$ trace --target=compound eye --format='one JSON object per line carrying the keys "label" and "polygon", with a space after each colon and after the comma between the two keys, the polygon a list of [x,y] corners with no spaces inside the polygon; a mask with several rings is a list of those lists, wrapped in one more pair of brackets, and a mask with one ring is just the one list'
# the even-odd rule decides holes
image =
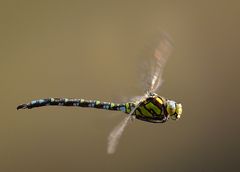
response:
{"label": "compound eye", "polygon": [[[176,107],[176,113],[180,116],[182,113],[182,105],[181,104],[177,104]],[[179,116],[179,118],[180,118],[180,117]]]}
{"label": "compound eye", "polygon": [[175,103],[171,101],[170,100],[167,106],[167,112],[171,115],[173,115],[175,113],[176,109]]}

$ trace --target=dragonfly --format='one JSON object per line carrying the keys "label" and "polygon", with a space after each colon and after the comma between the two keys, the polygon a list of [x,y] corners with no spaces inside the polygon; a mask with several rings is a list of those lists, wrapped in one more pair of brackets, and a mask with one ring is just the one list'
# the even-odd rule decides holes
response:
{"label": "dragonfly", "polygon": [[162,76],[165,65],[168,59],[171,54],[173,48],[172,43],[168,35],[162,33],[153,51],[149,56],[147,60],[149,62],[148,71],[146,76],[144,80],[146,87],[144,96],[139,96],[126,103],[121,103],[105,102],[97,100],[90,100],[71,98],[47,98],[35,100],[25,104],[21,104],[17,106],[17,110],[22,109],[30,109],[38,107],[47,106],[59,106],[80,107],[95,108],[108,110],[119,111],[123,112],[127,114],[125,118],[115,127],[109,135],[108,140],[107,153],[112,154],[115,152],[121,136],[124,130],[129,123],[132,119],[136,119],[141,120],[145,122],[156,123],[165,123],[170,119],[177,120],[181,117],[183,109],[181,103],[177,103],[177,102],[159,95],[156,93],[162,85],[163,81]]}

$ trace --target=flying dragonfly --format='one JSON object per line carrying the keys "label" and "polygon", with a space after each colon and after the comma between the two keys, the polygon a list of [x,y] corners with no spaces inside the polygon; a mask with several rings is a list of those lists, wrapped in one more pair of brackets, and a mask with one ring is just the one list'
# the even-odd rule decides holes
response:
{"label": "flying dragonfly", "polygon": [[166,122],[170,118],[175,121],[181,117],[183,108],[181,104],[169,99],[163,97],[155,93],[159,90],[159,89],[163,82],[162,76],[164,67],[166,62],[170,55],[172,50],[172,44],[169,36],[165,34],[161,34],[156,46],[148,60],[149,64],[148,69],[149,71],[146,76],[144,80],[146,86],[145,95],[137,97],[131,101],[124,103],[120,103],[104,102],[97,100],[91,100],[67,98],[49,98],[34,100],[28,103],[19,105],[16,110],[23,109],[31,109],[36,107],[49,106],[68,106],[83,107],[103,109],[108,110],[121,111],[127,114],[127,115],[113,130],[109,135],[108,140],[108,146],[107,151],[110,155],[114,153],[119,142],[119,140],[125,128],[131,119],[135,119],[141,120],[146,122],[157,123],[162,123]]}

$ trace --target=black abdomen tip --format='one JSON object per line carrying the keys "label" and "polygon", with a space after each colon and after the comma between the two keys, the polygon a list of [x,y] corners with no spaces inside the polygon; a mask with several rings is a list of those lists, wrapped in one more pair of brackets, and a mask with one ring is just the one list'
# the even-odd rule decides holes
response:
{"label": "black abdomen tip", "polygon": [[24,109],[28,108],[27,104],[20,104],[22,105],[17,106],[17,110],[22,109]]}

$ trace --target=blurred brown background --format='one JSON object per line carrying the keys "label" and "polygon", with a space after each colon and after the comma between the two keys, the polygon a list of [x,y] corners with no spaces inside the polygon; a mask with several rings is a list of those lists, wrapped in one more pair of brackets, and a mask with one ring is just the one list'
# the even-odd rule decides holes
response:
{"label": "blurred brown background", "polygon": [[[9,1],[0,1],[0,102],[1,106],[0,135],[0,172],[44,172],[113,171],[137,172],[174,171],[239,171],[240,141],[239,134],[239,101],[238,97],[240,84],[239,77],[240,47],[240,3],[236,1],[164,1],[160,0],[136,1]],[[164,76],[165,82],[159,94],[183,103],[185,113],[180,121],[170,121],[162,125],[142,122],[137,120],[126,128],[115,155],[107,155],[106,150],[108,133],[125,117],[123,113],[91,109],[54,107],[48,107],[30,110],[16,111],[16,105],[35,99],[49,97],[71,97],[109,101],[116,101],[122,97],[129,97],[143,94],[137,86],[141,81],[136,72],[140,62],[138,57],[147,42],[159,29],[168,32],[174,40],[175,50],[165,69]]]}

